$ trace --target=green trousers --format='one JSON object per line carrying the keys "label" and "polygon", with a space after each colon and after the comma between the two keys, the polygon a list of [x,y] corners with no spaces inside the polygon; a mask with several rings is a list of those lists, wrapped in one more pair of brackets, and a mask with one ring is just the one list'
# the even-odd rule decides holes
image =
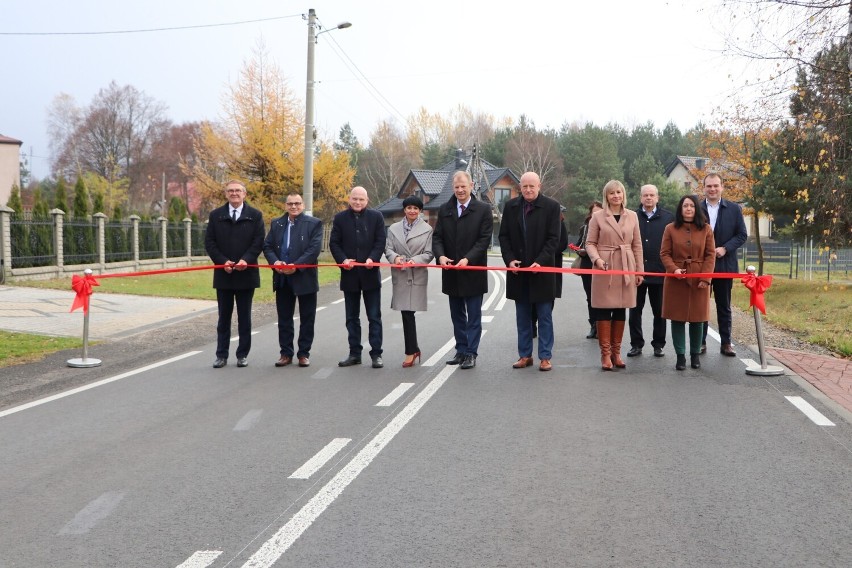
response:
{"label": "green trousers", "polygon": [[[685,355],[686,351],[686,322],[671,321],[671,327],[672,343],[675,349],[676,354],[681,355]],[[703,335],[704,322],[689,322],[690,350],[690,354],[699,354],[700,352]]]}

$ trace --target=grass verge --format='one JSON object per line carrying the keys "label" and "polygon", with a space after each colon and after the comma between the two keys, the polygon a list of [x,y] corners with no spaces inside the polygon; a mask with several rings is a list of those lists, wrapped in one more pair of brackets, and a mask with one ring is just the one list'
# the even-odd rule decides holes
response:
{"label": "grass verge", "polygon": [[[852,290],[847,284],[833,284],[774,278],[771,288],[765,294],[767,314],[763,317],[774,325],[797,334],[805,341],[823,346],[845,357],[852,357]],[[750,293],[742,284],[735,281],[733,291],[733,302],[741,309],[750,311],[749,303]]]}
{"label": "grass verge", "polygon": [[82,339],[78,338],[55,337],[14,332],[0,331],[0,344],[4,345],[0,353],[0,368],[16,364],[36,361],[49,354],[65,349],[82,347]]}

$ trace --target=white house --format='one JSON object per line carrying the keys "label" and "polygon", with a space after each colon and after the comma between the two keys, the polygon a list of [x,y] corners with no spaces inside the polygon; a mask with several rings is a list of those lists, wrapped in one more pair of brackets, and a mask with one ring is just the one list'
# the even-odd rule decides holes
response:
{"label": "white house", "polygon": [[12,186],[16,185],[20,188],[20,148],[23,142],[0,134],[0,204],[7,204],[11,194]]}

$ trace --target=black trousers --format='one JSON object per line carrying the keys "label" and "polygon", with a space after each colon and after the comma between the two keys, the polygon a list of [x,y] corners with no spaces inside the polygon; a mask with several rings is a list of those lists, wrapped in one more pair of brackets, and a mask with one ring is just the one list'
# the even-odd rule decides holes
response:
{"label": "black trousers", "polygon": [[626,308],[592,308],[595,321],[626,321]]}
{"label": "black trousers", "polygon": [[236,358],[243,358],[248,356],[251,346],[251,315],[252,301],[255,288],[234,290],[230,289],[217,289],[217,299],[219,316],[217,327],[217,347],[216,354],[217,358],[228,359],[231,334],[231,325],[234,303],[237,309],[239,342],[236,351]]}
{"label": "black trousers", "polygon": [[411,355],[420,352],[418,344],[415,317],[415,311],[401,310],[405,349],[405,355]]}
{"label": "black trousers", "polygon": [[295,327],[293,319],[297,298],[299,306],[299,328],[297,357],[309,357],[314,337],[314,328],[316,316],[317,300],[317,293],[313,293],[296,296],[286,279],[285,278],[282,287],[276,290],[276,307],[278,318],[278,337],[281,356],[294,357],[294,344]]}
{"label": "black trousers", "polygon": [[594,313],[594,309],[591,305],[591,297],[592,275],[588,274],[580,274],[586,298],[588,313],[588,319],[589,323],[593,323],[595,320]]}
{"label": "black trousers", "polygon": [[636,307],[630,309],[629,317],[630,342],[632,347],[642,348],[645,344],[642,329],[642,313],[645,305],[646,293],[650,304],[653,315],[653,328],[651,345],[662,349],[666,343],[666,320],[661,316],[663,292],[663,284],[642,284],[637,286],[637,296]]}
{"label": "black trousers", "polygon": [[[722,345],[731,344],[732,322],[731,298],[733,285],[733,280],[729,278],[719,279],[714,278],[711,282],[712,292],[715,301],[720,340]],[[702,343],[706,343],[706,338],[708,326],[707,321],[705,323]]]}

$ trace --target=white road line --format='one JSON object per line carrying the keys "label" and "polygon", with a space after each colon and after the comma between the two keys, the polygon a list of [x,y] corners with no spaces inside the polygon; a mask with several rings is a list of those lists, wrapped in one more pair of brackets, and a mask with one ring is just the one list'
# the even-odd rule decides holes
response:
{"label": "white road line", "polygon": [[58,534],[63,535],[79,535],[87,533],[96,525],[112,513],[124,497],[124,492],[107,492],[97,498],[84,507],[79,513],[60,530]]}
{"label": "white road line", "polygon": [[[707,326],[707,335],[711,337],[717,342],[721,343],[721,338],[718,332],[711,327]],[[732,340],[732,345],[735,345],[734,344]]]}
{"label": "white road line", "polygon": [[800,410],[811,420],[817,425],[824,426],[835,426],[835,424],[818,411],[815,408],[802,398],[798,396],[786,396],[785,398]]}
{"label": "white road line", "polygon": [[495,281],[494,288],[492,292],[486,301],[482,306],[482,311],[487,311],[490,307],[493,302],[499,294],[500,288],[500,284],[501,280],[496,271],[490,271],[491,275]]}
{"label": "white road line", "polygon": [[160,367],[200,353],[202,351],[192,351],[187,353],[121,374],[80,387],[41,399],[0,412],[0,418],[9,415],[63,398],[116,381]]}
{"label": "white road line", "polygon": [[191,557],[181,564],[175,568],[205,568],[211,565],[222,553],[222,551],[196,551]]}
{"label": "white road line", "polygon": [[449,351],[455,347],[455,339],[451,338],[450,340],[428,359],[422,366],[427,367],[433,366],[444,357],[447,353]]}
{"label": "white road line", "polygon": [[[230,342],[235,342],[239,340],[239,336],[235,336],[230,339]],[[260,332],[258,331],[252,331],[250,334],[253,336],[258,334]]]}
{"label": "white road line", "polygon": [[233,431],[247,431],[253,428],[257,423],[259,421],[263,411],[262,409],[254,409],[249,411],[241,418],[233,429]]}
{"label": "white road line", "polygon": [[323,466],[351,441],[351,439],[345,438],[336,438],[329,443],[313,457],[309,460],[300,468],[290,475],[288,479],[308,479]]}
{"label": "white road line", "polygon": [[752,359],[748,358],[741,358],[740,360],[747,368],[760,367],[760,364]]}
{"label": "white road line", "polygon": [[419,411],[456,370],[457,366],[448,366],[439,373],[384,429],[365,445],[351,461],[340,471],[282,527],[244,564],[243,568],[271,567],[301,535],[369,464]]}
{"label": "white road line", "polygon": [[506,276],[504,272],[500,272],[499,275],[503,283],[503,292],[500,300],[498,304],[495,309],[497,311],[501,311],[506,303],[507,301],[507,297],[505,291],[506,287],[505,283],[506,279]]}
{"label": "white road line", "polygon": [[312,375],[312,379],[326,379],[333,373],[334,367],[323,367],[317,372]]}
{"label": "white road line", "polygon": [[345,298],[341,298],[332,302],[331,303],[332,305],[339,304],[343,302],[344,302]]}
{"label": "white road line", "polygon": [[317,312],[322,310],[326,309],[327,306],[321,306],[316,309]]}
{"label": "white road line", "polygon": [[395,388],[395,389],[379,402],[374,406],[382,407],[386,407],[390,406],[395,403],[398,399],[414,385],[414,383],[402,383]]}
{"label": "white road line", "polygon": [[392,276],[388,276],[388,277],[382,280],[381,283],[385,283],[391,280]]}
{"label": "white road line", "polygon": [[490,316],[481,316],[481,319],[482,323],[490,323],[492,320],[493,322],[494,316],[492,315],[488,315]]}

